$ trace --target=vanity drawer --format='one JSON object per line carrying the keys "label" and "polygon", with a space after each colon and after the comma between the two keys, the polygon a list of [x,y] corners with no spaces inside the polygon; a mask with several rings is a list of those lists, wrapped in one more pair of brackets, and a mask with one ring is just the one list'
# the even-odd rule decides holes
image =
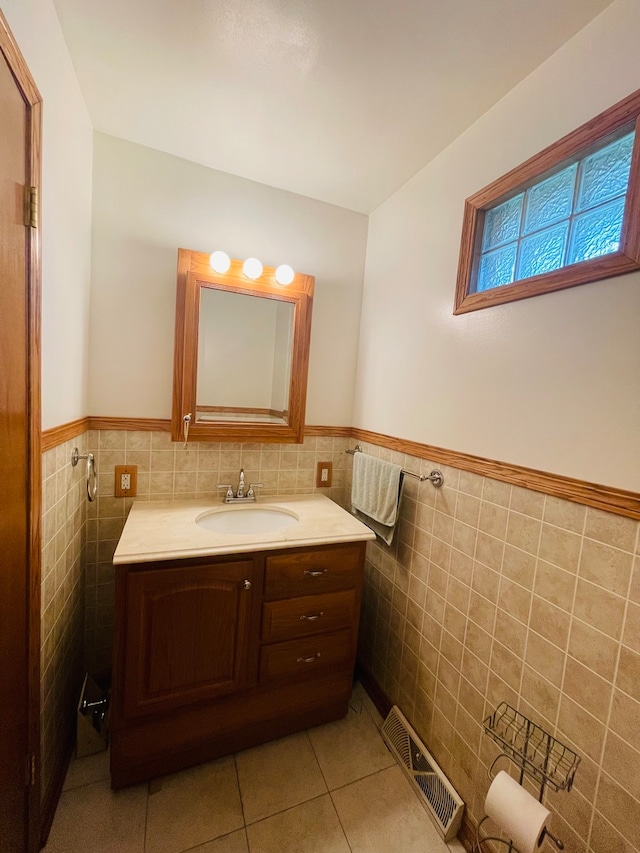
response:
{"label": "vanity drawer", "polygon": [[311,677],[320,671],[351,665],[353,654],[352,631],[348,629],[324,634],[261,646],[259,680],[263,682],[270,679],[294,674],[300,677]]}
{"label": "vanity drawer", "polygon": [[262,641],[267,642],[304,636],[320,632],[332,631],[352,626],[355,618],[356,598],[355,588],[341,592],[307,596],[268,602],[263,605],[262,632]]}
{"label": "vanity drawer", "polygon": [[265,599],[269,600],[337,591],[359,586],[363,549],[359,543],[326,548],[310,549],[303,552],[285,553],[266,557]]}

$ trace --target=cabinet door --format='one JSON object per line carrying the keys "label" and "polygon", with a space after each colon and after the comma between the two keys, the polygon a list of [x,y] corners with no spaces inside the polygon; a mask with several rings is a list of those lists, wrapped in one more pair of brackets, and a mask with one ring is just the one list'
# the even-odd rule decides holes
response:
{"label": "cabinet door", "polygon": [[174,708],[234,692],[255,678],[255,671],[250,673],[250,650],[257,645],[256,591],[254,562],[250,560],[189,567],[145,569],[128,572],[126,583],[126,618],[124,660],[124,716],[131,717]]}

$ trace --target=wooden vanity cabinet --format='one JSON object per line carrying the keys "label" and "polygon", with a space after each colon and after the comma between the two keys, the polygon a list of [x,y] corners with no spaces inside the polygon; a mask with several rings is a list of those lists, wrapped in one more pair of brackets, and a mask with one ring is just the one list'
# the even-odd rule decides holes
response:
{"label": "wooden vanity cabinet", "polygon": [[116,609],[113,690],[111,710],[111,760],[112,786],[118,789],[346,715],[355,660],[365,547],[363,542],[216,557],[116,566]]}

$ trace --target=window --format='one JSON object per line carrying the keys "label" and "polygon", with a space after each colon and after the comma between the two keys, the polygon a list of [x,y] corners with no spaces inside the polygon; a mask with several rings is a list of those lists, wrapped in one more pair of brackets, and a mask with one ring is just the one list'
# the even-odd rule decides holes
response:
{"label": "window", "polygon": [[466,201],[454,313],[463,313],[640,269],[640,95],[638,91],[501,178]]}

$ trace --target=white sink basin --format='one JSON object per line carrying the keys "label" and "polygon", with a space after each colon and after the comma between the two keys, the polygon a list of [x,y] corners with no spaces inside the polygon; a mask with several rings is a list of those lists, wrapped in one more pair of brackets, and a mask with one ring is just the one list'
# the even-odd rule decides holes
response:
{"label": "white sink basin", "polygon": [[197,525],[211,531],[230,534],[250,534],[275,532],[295,526],[300,518],[292,512],[278,507],[262,506],[225,506],[205,513],[196,518]]}

